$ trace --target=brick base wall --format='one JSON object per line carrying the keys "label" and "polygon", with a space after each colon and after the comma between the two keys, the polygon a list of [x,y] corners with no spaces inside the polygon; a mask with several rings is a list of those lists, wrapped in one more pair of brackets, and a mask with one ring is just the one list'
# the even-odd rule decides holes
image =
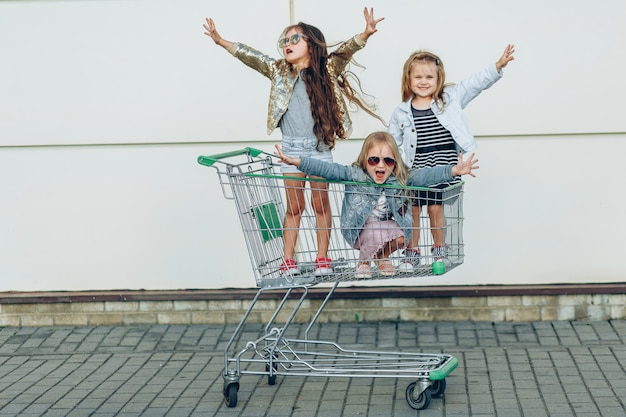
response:
{"label": "brick base wall", "polygon": [[[604,320],[626,318],[626,284],[621,284],[583,286],[487,287],[407,288],[403,287],[381,288],[339,288],[327,304],[318,322],[381,321],[479,321],[498,322],[507,321]],[[0,326],[56,326],[101,325],[176,324],[213,324],[238,323],[254,297],[256,290],[247,290],[84,292],[74,293],[0,293]],[[257,302],[249,317],[249,322],[265,323],[271,318],[285,293],[280,291],[263,295]],[[295,317],[295,322],[309,322],[322,303],[327,290],[315,289],[304,300]],[[290,297],[278,317],[278,322],[284,321],[296,305],[297,299]]]}

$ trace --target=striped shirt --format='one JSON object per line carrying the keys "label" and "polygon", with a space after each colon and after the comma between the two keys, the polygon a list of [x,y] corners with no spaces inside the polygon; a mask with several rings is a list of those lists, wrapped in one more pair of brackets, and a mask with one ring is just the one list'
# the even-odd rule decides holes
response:
{"label": "striped shirt", "polygon": [[[455,165],[458,161],[458,152],[454,141],[450,132],[441,125],[431,109],[423,110],[418,110],[412,107],[413,118],[415,127],[417,134],[417,140],[415,158],[412,164],[412,168],[424,168],[442,165]],[[453,180],[447,183],[432,185],[432,188],[442,185],[453,184],[461,181],[461,177],[455,177]]]}

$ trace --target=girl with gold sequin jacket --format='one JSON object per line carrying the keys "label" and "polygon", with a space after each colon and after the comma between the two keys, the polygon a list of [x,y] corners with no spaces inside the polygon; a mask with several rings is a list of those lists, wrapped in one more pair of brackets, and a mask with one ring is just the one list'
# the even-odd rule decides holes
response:
{"label": "girl with gold sequin jacket", "polygon": [[[284,28],[277,44],[283,55],[283,59],[275,59],[241,43],[227,41],[217,32],[213,19],[208,18],[203,26],[207,36],[245,64],[270,79],[271,85],[267,124],[268,135],[278,126],[282,134],[282,149],[285,154],[294,157],[304,156],[331,162],[335,141],[347,138],[353,129],[344,97],[383,122],[373,111],[373,106],[367,104],[351,86],[347,75],[355,76],[346,70],[355,52],[363,48],[370,36],[377,32],[376,25],[385,18],[374,19],[373,9],[364,8],[366,26],[364,31],[339,45],[336,50],[329,54],[324,36],[318,28],[302,22]],[[286,199],[286,214],[283,224],[284,250],[284,260],[280,267],[282,275],[295,275],[300,273],[295,257],[295,249],[301,218],[305,205],[304,191],[306,174],[291,165],[281,164],[281,172],[290,178],[285,179]],[[325,183],[311,182],[311,206],[315,212],[318,250],[315,262],[315,275],[326,275],[332,273],[332,260],[327,257],[331,228],[331,212]]]}
{"label": "girl with gold sequin jacket", "polygon": [[409,169],[403,162],[394,139],[388,132],[374,132],[365,139],[360,153],[356,161],[350,166],[327,162],[306,157],[291,157],[284,154],[277,144],[275,153],[283,163],[290,164],[309,174],[336,181],[347,181],[340,220],[342,235],[351,246],[359,251],[359,260],[356,273],[357,278],[371,278],[370,263],[375,260],[380,275],[391,276],[397,272],[388,258],[392,253],[401,248],[410,240],[413,220],[409,196],[403,186],[428,186],[437,182],[451,180],[454,176],[467,175],[475,176],[472,171],[479,168],[472,153],[465,162],[460,154],[457,164],[424,169]]}

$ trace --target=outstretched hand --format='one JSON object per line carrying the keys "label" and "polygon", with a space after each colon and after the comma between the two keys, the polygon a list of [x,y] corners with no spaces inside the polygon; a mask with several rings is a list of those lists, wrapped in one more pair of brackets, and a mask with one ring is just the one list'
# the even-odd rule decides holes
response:
{"label": "outstretched hand", "polygon": [[479,169],[478,163],[478,159],[474,159],[474,153],[471,153],[465,162],[463,158],[463,154],[459,154],[458,161],[457,165],[453,166],[452,173],[453,176],[468,175],[475,177],[473,170]]}
{"label": "outstretched hand", "polygon": [[290,165],[299,166],[301,159],[287,156],[283,153],[281,147],[277,144],[275,145],[276,151],[273,153],[279,158],[279,162],[284,163]]}
{"label": "outstretched hand", "polygon": [[508,44],[499,60],[496,63],[496,67],[498,71],[506,67],[507,64],[516,58],[512,55],[515,53],[515,48],[513,44]]}
{"label": "outstretched hand", "polygon": [[212,38],[215,43],[218,44],[221,39],[222,39],[220,35],[217,31],[215,27],[214,21],[210,18],[206,18],[206,23],[202,25],[205,30],[204,34]]}
{"label": "outstretched hand", "polygon": [[210,37],[216,44],[228,50],[233,44],[232,42],[222,38],[220,34],[216,30],[214,22],[212,18],[205,18],[206,22],[203,26],[205,35]]}
{"label": "outstretched hand", "polygon": [[366,27],[362,35],[364,35],[366,40],[373,34],[377,32],[377,24],[385,18],[374,19],[374,14],[373,7],[369,10],[365,7],[363,12],[366,22]]}

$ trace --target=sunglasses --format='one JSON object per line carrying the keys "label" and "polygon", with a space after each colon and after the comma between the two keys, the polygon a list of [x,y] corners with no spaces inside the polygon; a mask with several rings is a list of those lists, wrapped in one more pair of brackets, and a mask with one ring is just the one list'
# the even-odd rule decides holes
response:
{"label": "sunglasses", "polygon": [[304,35],[299,33],[296,33],[290,37],[285,37],[278,40],[278,47],[282,49],[283,48],[290,44],[293,45],[297,44],[301,39],[306,39],[308,38]]}
{"label": "sunglasses", "polygon": [[[379,164],[381,160],[381,158],[380,158],[376,156],[372,156],[367,159],[368,164],[371,166],[375,166]],[[396,163],[396,160],[390,157],[384,157],[382,160],[384,161],[385,165],[389,167],[393,167]]]}

